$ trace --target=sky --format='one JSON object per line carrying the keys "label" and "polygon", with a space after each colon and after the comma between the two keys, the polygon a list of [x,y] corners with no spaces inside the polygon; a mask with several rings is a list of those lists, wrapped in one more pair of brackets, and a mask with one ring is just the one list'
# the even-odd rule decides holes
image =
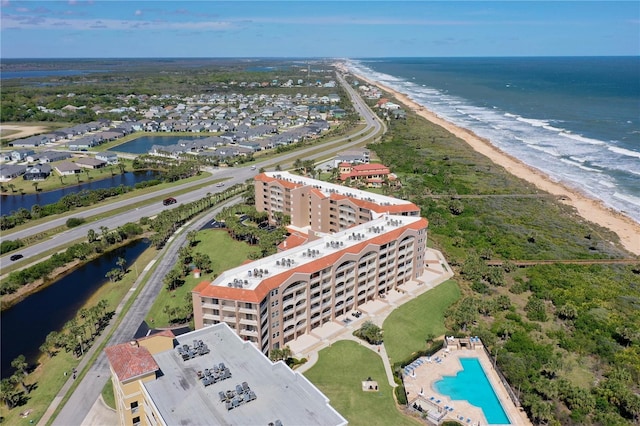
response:
{"label": "sky", "polygon": [[0,58],[221,57],[326,57],[334,58],[411,57],[546,56],[593,56],[640,55],[640,2],[636,1],[412,1],[210,1],[126,1],[104,0],[30,1],[0,0]]}

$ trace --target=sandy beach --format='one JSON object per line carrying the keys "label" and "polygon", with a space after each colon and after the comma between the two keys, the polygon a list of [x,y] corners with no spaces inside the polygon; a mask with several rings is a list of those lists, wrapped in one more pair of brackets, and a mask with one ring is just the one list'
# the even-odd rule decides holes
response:
{"label": "sandy beach", "polygon": [[622,244],[627,250],[636,255],[640,255],[640,224],[623,214],[607,207],[601,202],[586,196],[575,189],[570,188],[563,184],[552,180],[547,175],[515,158],[495,147],[487,140],[478,136],[469,130],[455,125],[447,121],[410,99],[406,94],[400,93],[386,86],[357,75],[357,78],[377,87],[393,96],[400,102],[420,116],[444,128],[454,135],[465,141],[471,148],[487,157],[493,162],[501,166],[514,175],[533,184],[538,188],[549,193],[562,197],[562,202],[575,208],[579,215],[589,221],[609,229],[618,235]]}

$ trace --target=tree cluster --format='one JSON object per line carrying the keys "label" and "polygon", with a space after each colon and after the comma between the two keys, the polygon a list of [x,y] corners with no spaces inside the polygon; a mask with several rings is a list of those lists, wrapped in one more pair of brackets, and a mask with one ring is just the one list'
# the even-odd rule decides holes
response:
{"label": "tree cluster", "polygon": [[5,294],[14,293],[20,287],[39,279],[47,279],[48,275],[57,268],[65,265],[75,260],[85,261],[92,256],[102,253],[111,246],[117,243],[121,243],[128,239],[134,238],[142,233],[142,229],[139,225],[132,223],[128,223],[114,230],[110,230],[106,227],[102,227],[102,236],[99,238],[95,231],[89,229],[88,236],[88,242],[77,243],[69,247],[63,252],[54,254],[48,259],[18,271],[11,272],[8,277],[4,280],[0,286],[0,294]]}

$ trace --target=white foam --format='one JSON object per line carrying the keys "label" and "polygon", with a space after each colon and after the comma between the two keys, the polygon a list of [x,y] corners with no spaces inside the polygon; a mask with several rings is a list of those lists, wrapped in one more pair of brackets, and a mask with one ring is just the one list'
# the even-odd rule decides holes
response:
{"label": "white foam", "polygon": [[594,139],[571,133],[565,132],[561,132],[560,135],[567,138],[577,141],[593,145],[605,145],[606,143],[602,141]]}
{"label": "white foam", "polygon": [[628,194],[623,194],[616,192],[614,192],[613,197],[627,202],[640,208],[640,197],[636,197]]}
{"label": "white foam", "polygon": [[614,188],[617,186],[613,183],[605,180],[599,180],[598,183],[608,188]]}
{"label": "white foam", "polygon": [[533,119],[521,117],[519,117],[515,118],[519,121],[524,122],[531,125],[535,127],[541,127],[550,126],[549,122],[545,120],[539,119]]}
{"label": "white foam", "polygon": [[640,152],[630,150],[613,146],[609,146],[608,149],[609,150],[616,153],[626,156],[631,157],[640,158]]}
{"label": "white foam", "polygon": [[[374,71],[359,63],[349,62],[349,67],[355,73],[404,93],[419,104],[429,109],[444,119],[469,130],[488,140],[495,146],[549,175],[552,180],[562,181],[600,199],[612,208],[626,212],[640,223],[639,199],[633,190],[628,200],[626,194],[613,195],[615,189],[625,187],[616,176],[619,171],[627,175],[626,180],[640,175],[640,152],[609,145],[611,142],[590,138],[560,127],[566,123],[553,117],[547,119],[529,118],[491,106],[479,106],[466,99],[453,95],[446,90],[418,84]],[[607,175],[607,171],[615,171],[616,175]]]}

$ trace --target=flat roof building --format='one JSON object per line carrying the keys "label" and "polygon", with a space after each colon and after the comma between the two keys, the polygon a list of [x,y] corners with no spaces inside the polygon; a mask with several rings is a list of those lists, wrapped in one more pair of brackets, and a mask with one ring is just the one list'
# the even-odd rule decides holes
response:
{"label": "flat roof building", "polygon": [[329,405],[329,400],[301,374],[293,371],[283,362],[272,363],[249,342],[244,342],[225,324],[220,323],[175,337],[169,330],[139,340],[108,347],[105,351],[110,364],[120,425],[174,425],[181,424],[204,425],[262,425],[275,424],[290,425],[346,425],[347,421]]}
{"label": "flat roof building", "polygon": [[290,216],[292,226],[296,228],[332,233],[360,224],[366,223],[383,214],[409,216],[420,216],[420,208],[408,201],[291,174],[287,172],[265,172],[256,176],[254,181],[256,210],[268,212],[270,221],[277,222],[277,216],[281,214]]}
{"label": "flat roof building", "polygon": [[253,342],[266,355],[270,349],[284,347],[289,342],[353,310],[371,300],[385,297],[387,292],[401,287],[404,283],[417,278],[424,272],[427,232],[427,220],[418,216],[382,215],[372,221],[332,234],[311,231],[307,243],[223,272],[212,282],[205,281],[196,286],[192,292],[195,326],[199,328],[225,321],[243,339]]}

